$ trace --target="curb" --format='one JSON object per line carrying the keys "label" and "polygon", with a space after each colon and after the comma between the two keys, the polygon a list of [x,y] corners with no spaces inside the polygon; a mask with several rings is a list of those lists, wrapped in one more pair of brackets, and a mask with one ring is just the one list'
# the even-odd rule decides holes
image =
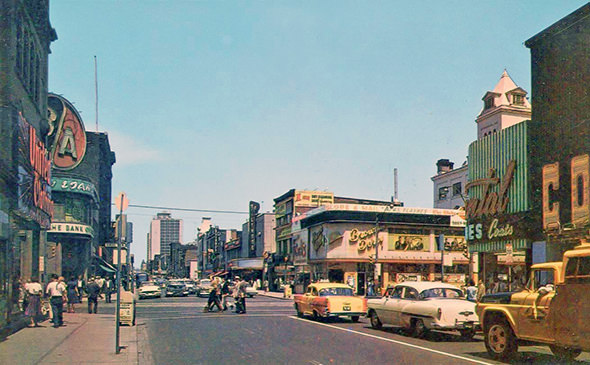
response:
{"label": "curb", "polygon": [[288,298],[282,297],[271,295],[270,295],[266,292],[259,292],[258,295],[259,295],[275,299],[280,300],[293,300],[293,298]]}

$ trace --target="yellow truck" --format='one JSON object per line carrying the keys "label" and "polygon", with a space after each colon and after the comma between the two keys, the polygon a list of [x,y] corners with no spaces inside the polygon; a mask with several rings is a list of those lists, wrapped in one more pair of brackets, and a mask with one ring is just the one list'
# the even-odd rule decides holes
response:
{"label": "yellow truck", "polygon": [[584,244],[564,253],[563,262],[550,262],[532,265],[528,283],[522,291],[508,293],[486,294],[475,307],[483,329],[486,349],[492,358],[499,360],[509,360],[517,353],[519,343],[523,341],[548,345],[555,356],[564,360],[573,360],[583,351],[590,351],[590,244]]}

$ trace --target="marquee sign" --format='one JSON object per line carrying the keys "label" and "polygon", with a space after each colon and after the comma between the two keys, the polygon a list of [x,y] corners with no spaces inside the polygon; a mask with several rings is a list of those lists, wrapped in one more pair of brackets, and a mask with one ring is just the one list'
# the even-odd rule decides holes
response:
{"label": "marquee sign", "polygon": [[48,119],[50,127],[48,140],[51,142],[51,158],[53,163],[53,167],[60,170],[70,170],[78,166],[85,156],[86,150],[86,132],[81,117],[71,103],[64,98],[54,94],[48,94]]}
{"label": "marquee sign", "polygon": [[82,180],[78,179],[66,178],[55,178],[55,177],[51,179],[51,185],[52,191],[72,192],[84,194],[92,196],[96,200],[98,201],[98,194],[95,185],[89,182]]}
{"label": "marquee sign", "polygon": [[94,229],[90,226],[82,224],[62,223],[51,223],[51,229],[47,232],[52,233],[78,234],[89,236],[89,237],[94,237]]}

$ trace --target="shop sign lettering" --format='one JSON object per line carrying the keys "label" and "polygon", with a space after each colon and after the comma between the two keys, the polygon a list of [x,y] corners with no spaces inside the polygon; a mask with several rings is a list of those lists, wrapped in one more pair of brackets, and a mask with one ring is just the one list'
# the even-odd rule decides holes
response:
{"label": "shop sign lettering", "polygon": [[[363,251],[372,249],[375,245],[375,228],[372,228],[366,231],[360,231],[356,229],[351,230],[350,234],[349,243],[352,244],[358,244],[357,251]],[[383,240],[379,238],[379,244],[381,245],[383,244]]]}
{"label": "shop sign lettering", "polygon": [[[506,168],[506,172],[502,180],[496,177],[496,170],[491,168],[487,178],[474,180],[466,185],[466,190],[468,193],[470,189],[478,186],[483,187],[484,190],[482,198],[470,198],[466,203],[466,213],[468,219],[485,215],[492,215],[505,213],[509,202],[509,197],[507,196],[508,190],[512,180],[516,166],[516,160],[511,160]],[[497,192],[491,189],[497,186],[498,188]]]}
{"label": "shop sign lettering", "polygon": [[[504,224],[500,224],[498,219],[492,220],[488,229],[487,230],[487,239],[496,239],[509,237],[513,236],[515,230],[513,225],[508,223]],[[477,223],[473,224],[467,225],[465,232],[466,238],[469,241],[479,240],[483,238],[484,228],[483,223]]]}
{"label": "shop sign lettering", "polygon": [[312,245],[314,249],[316,252],[326,243],[326,239],[323,233],[323,228],[313,233],[312,234]]}
{"label": "shop sign lettering", "polygon": [[94,235],[94,231],[92,227],[87,225],[79,224],[54,223],[52,224],[49,233],[61,233],[82,234],[87,235],[93,237]]}

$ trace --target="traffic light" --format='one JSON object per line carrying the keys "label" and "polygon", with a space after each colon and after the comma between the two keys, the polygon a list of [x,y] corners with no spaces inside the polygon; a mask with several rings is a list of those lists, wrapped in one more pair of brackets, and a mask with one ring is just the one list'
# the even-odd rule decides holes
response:
{"label": "traffic light", "polygon": [[372,264],[374,264],[376,260],[375,259],[375,255],[369,255],[369,262]]}
{"label": "traffic light", "polygon": [[51,248],[51,256],[52,258],[56,256],[56,253],[57,245],[52,245]]}

